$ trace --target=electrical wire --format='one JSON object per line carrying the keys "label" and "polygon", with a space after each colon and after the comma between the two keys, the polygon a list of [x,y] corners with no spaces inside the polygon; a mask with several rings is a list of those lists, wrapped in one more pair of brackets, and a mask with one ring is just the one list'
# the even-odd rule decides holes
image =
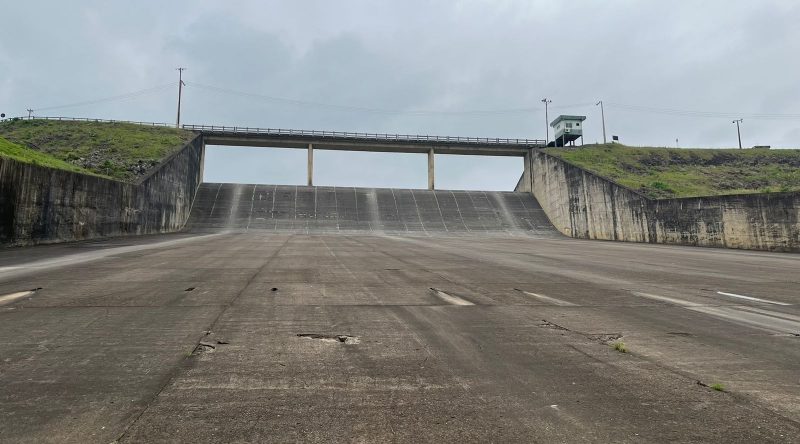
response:
{"label": "electrical wire", "polygon": [[[379,108],[345,105],[293,99],[235,90],[192,82],[185,82],[185,86],[218,93],[250,98],[275,103],[280,103],[295,106],[353,112],[380,114],[423,116],[446,115],[459,116],[475,116],[529,114],[543,111],[542,107],[531,107],[504,109],[451,111],[443,110],[408,110]],[[640,112],[665,115],[688,117],[719,118],[743,118],[762,120],[795,120],[800,119],[800,114],[754,113],[740,113],[686,110],[637,105],[624,104],[605,101],[605,106],[627,112]],[[153,87],[115,96],[55,106],[33,108],[38,112],[128,100],[157,93],[175,87],[173,82]],[[551,105],[550,109],[566,109],[593,107],[596,103],[579,103],[564,105]]]}
{"label": "electrical wire", "polygon": [[492,110],[474,110],[456,111],[434,110],[405,110],[378,108],[344,105],[326,103],[293,99],[240,91],[223,88],[191,82],[186,82],[187,87],[192,87],[225,94],[247,97],[272,102],[282,103],[297,106],[323,108],[343,111],[360,112],[380,114],[428,115],[492,115],[532,113],[541,111],[544,108],[533,107],[512,109]]}
{"label": "electrical wire", "polygon": [[174,83],[169,83],[120,95],[97,99],[55,106],[33,108],[38,112],[54,110],[59,109],[91,105],[119,101],[128,100],[156,93],[160,92],[166,89],[174,87]]}
{"label": "electrical wire", "polygon": [[701,111],[683,110],[667,108],[661,108],[645,106],[621,104],[604,101],[605,106],[625,111],[650,113],[675,116],[715,118],[744,118],[760,120],[791,120],[800,119],[800,114],[750,113],[715,112],[709,111]]}

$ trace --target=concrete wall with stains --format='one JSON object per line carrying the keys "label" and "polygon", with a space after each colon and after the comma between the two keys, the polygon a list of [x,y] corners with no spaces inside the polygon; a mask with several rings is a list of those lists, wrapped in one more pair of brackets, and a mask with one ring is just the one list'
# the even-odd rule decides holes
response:
{"label": "concrete wall with stains", "polygon": [[134,185],[98,177],[42,167],[0,157],[0,245],[26,245],[80,240],[104,237],[172,232],[181,229],[187,220],[195,194],[202,179],[203,138],[199,136],[168,158],[151,173]]}
{"label": "concrete wall with stains", "polygon": [[774,193],[652,200],[640,194],[545,153],[536,152],[532,160],[533,193],[556,228],[564,234],[578,238],[627,241],[777,251],[800,252],[800,193]]}

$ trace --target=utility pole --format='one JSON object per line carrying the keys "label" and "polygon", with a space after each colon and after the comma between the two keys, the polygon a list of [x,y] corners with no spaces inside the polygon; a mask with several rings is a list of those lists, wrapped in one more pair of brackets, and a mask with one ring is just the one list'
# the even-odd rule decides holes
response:
{"label": "utility pole", "polygon": [[179,67],[175,69],[179,71],[179,85],[178,100],[177,113],[176,128],[180,128],[181,99],[182,93],[182,86],[186,85],[182,80],[182,72],[187,69],[183,67]]}
{"label": "utility pole", "polygon": [[28,115],[28,116],[29,121],[32,117],[32,114],[34,111],[35,110],[29,108],[27,109]]}
{"label": "utility pole", "polygon": [[740,123],[744,120],[740,118],[740,119],[733,120],[732,123],[735,123],[737,127],[737,132],[739,147],[739,149],[742,149],[741,135],[740,130]]}
{"label": "utility pole", "polygon": [[543,98],[541,101],[545,104],[546,118],[546,135],[545,144],[546,146],[549,142],[549,125],[548,108],[548,104],[553,102],[547,98]]}
{"label": "utility pole", "polygon": [[606,130],[604,116],[604,112],[603,101],[601,100],[596,103],[596,107],[598,104],[601,108],[602,127],[603,129],[603,139],[605,145],[607,143],[606,138]]}

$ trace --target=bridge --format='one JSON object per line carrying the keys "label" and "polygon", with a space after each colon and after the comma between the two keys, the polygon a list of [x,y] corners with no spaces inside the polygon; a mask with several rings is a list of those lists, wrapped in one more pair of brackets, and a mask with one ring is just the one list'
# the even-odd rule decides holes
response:
{"label": "bridge", "polygon": [[[265,147],[305,149],[308,153],[307,172],[307,185],[313,187],[313,177],[314,149],[329,150],[408,153],[427,154],[428,166],[428,190],[435,190],[435,154],[522,157],[524,164],[524,171],[518,191],[532,192],[531,165],[533,150],[546,147],[546,141],[538,139],[514,138],[493,138],[351,132],[229,126],[184,124],[180,128],[201,134],[205,145]],[[173,125],[164,123],[67,117],[35,117],[40,120],[81,121],[113,123],[128,123],[147,126],[172,127]]]}
{"label": "bridge", "polygon": [[384,152],[428,154],[428,189],[435,190],[435,154],[498,156],[515,156],[524,158],[523,191],[530,191],[530,178],[531,150],[545,146],[545,141],[536,139],[460,137],[444,136],[323,131],[199,125],[186,125],[181,127],[202,134],[204,143],[208,145],[272,147],[305,149],[308,153],[307,180],[309,186],[313,186],[313,161],[315,149],[330,150]]}

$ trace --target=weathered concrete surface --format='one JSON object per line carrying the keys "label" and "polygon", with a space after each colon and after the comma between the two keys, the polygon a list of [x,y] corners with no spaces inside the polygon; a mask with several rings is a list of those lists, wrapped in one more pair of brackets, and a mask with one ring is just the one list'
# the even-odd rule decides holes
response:
{"label": "weathered concrete surface", "polygon": [[[795,442],[800,433],[800,337],[800,296],[797,291],[800,257],[771,253],[512,236],[311,235],[254,230],[195,238],[185,234],[158,236],[0,250],[0,297],[35,288],[41,289],[0,306],[0,441],[7,442],[342,442]],[[615,352],[609,343],[622,339],[630,353]],[[727,392],[714,391],[698,383],[723,383]],[[728,295],[756,296],[761,302]]]}
{"label": "weathered concrete surface", "polygon": [[523,156],[532,148],[545,147],[543,140],[494,138],[467,138],[436,136],[419,136],[388,134],[338,133],[319,131],[285,130],[275,130],[237,127],[226,128],[188,125],[184,125],[184,128],[200,132],[208,145],[259,147],[275,147],[307,149],[308,144],[312,144],[316,149],[329,150],[408,153],[426,154],[432,149],[438,154],[501,156]]}
{"label": "weathered concrete surface", "polygon": [[68,241],[103,237],[171,232],[181,229],[187,220],[197,188],[202,179],[202,138],[198,137],[177,153],[165,160],[159,168],[136,185],[18,162],[0,157],[0,244],[19,245]]}
{"label": "weathered concrete surface", "polygon": [[394,233],[418,232],[423,233],[447,233],[463,235],[486,233],[539,236],[544,237],[561,237],[547,218],[538,202],[529,193],[468,191],[357,188],[347,187],[320,187],[202,183],[186,228],[195,232],[215,232],[222,229],[235,230],[262,230],[313,233],[357,232]]}
{"label": "weathered concrete surface", "polygon": [[578,238],[628,241],[778,251],[800,252],[800,193],[779,193],[653,200],[545,153],[537,152],[533,157],[533,193],[556,228],[566,235]]}

